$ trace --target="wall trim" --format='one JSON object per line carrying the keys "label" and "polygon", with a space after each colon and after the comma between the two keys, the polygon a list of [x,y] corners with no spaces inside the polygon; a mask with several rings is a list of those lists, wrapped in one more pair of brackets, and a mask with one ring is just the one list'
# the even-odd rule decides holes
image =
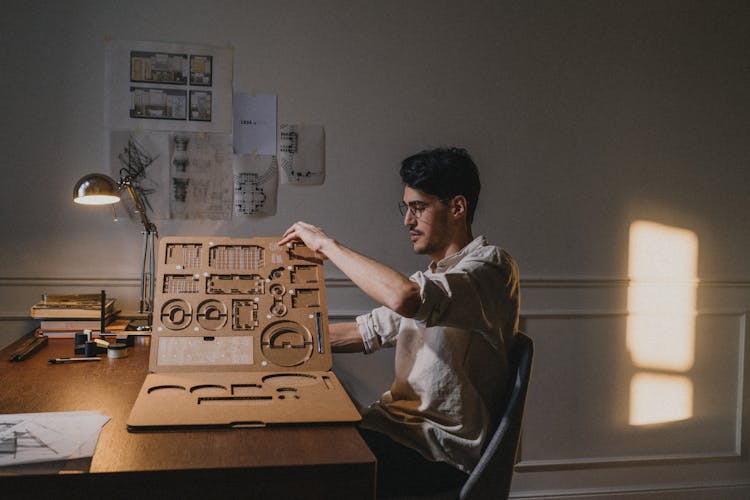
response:
{"label": "wall trim", "polygon": [[[68,287],[87,287],[134,288],[136,294],[140,287],[140,280],[137,276],[132,278],[112,277],[56,277],[52,276],[42,277],[19,276],[14,277],[0,277],[0,290],[5,287],[35,287],[39,288]],[[521,280],[521,287],[535,289],[578,288],[614,288],[627,287],[631,281],[626,278],[579,277],[575,278],[559,277],[549,278],[529,278]],[[574,309],[557,309],[551,308],[522,310],[522,318],[527,319],[559,319],[627,316],[630,312],[623,308],[591,309],[586,310]],[[723,288],[750,288],[750,280],[697,280],[696,282],[700,287]],[[329,318],[337,320],[351,319],[370,310],[329,310]],[[327,277],[326,288],[357,288],[352,281],[344,277]],[[739,314],[738,309],[711,309],[696,311],[698,315],[715,314]],[[18,311],[0,312],[0,320],[14,319],[28,319],[24,312]]]}
{"label": "wall trim", "polygon": [[133,287],[140,288],[140,278],[88,277],[0,277],[0,288],[5,287],[47,287],[70,286],[100,286],[104,284],[109,287]]}
{"label": "wall trim", "polygon": [[[627,287],[632,281],[626,277],[533,277],[531,278],[521,278],[520,284],[522,288],[620,288]],[[710,279],[698,279],[690,282],[702,287],[739,288],[746,288],[750,287],[750,279],[743,280]],[[326,286],[339,288],[356,287],[348,278],[342,277],[326,277]]]}
{"label": "wall trim", "polygon": [[[584,287],[620,287],[629,285],[631,281],[628,277],[534,277],[521,279],[521,286],[531,288]],[[53,276],[0,276],[0,286],[18,285],[23,286],[35,284],[68,284],[72,282],[83,284],[116,283],[139,284],[140,280],[138,277],[127,278],[119,277],[96,277],[74,276],[67,277]],[[701,286],[724,287],[750,287],[750,279],[729,280],[725,279],[698,279],[693,281]],[[335,288],[340,287],[356,287],[350,279],[340,276],[328,276],[326,280],[326,286]]]}
{"label": "wall trim", "polygon": [[[546,460],[541,459],[523,460],[523,440],[521,444],[520,459],[516,466],[516,470],[520,472],[532,472],[605,468],[613,467],[661,464],[665,465],[676,464],[705,463],[721,461],[737,462],[742,456],[743,426],[743,417],[745,409],[744,386],[744,380],[747,356],[750,349],[747,341],[748,333],[748,310],[738,308],[734,309],[697,311],[696,316],[734,316],[738,318],[738,336],[737,369],[738,375],[735,414],[734,449],[730,451],[707,453],[660,454],[600,457],[589,457]],[[591,317],[587,314],[573,313],[565,317],[556,314],[552,316],[541,314],[536,317],[545,319],[549,317],[569,319]]]}
{"label": "wall trim", "polygon": [[668,494],[678,495],[688,493],[695,493],[716,491],[716,498],[721,498],[720,493],[735,490],[747,490],[750,494],[750,482],[744,480],[738,481],[724,481],[720,480],[702,481],[698,484],[693,483],[683,484],[648,485],[630,486],[617,486],[602,488],[575,488],[555,490],[529,490],[521,492],[511,492],[509,499],[532,499],[541,498],[548,499],[553,498],[558,499],[587,497],[594,498],[600,497],[608,499],[615,495],[641,496],[645,498],[662,498]]}
{"label": "wall trim", "polygon": [[[668,465],[704,464],[714,462],[735,462],[742,457],[740,450],[736,448],[733,452],[718,453],[656,454],[652,455],[600,457],[556,460],[520,460],[515,467],[516,472],[543,472],[569,470],[586,470],[627,466]],[[737,436],[738,441],[742,436]]]}

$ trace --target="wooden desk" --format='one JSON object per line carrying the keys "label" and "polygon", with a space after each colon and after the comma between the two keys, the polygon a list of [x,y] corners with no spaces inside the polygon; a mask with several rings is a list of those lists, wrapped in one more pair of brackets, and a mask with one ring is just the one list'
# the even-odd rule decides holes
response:
{"label": "wooden desk", "polygon": [[50,339],[49,344],[24,362],[7,361],[18,342],[0,352],[0,414],[85,410],[97,410],[112,417],[102,430],[93,459],[0,468],[0,498],[127,498],[131,500],[179,498],[216,498],[365,499],[375,497],[375,459],[353,425],[282,426],[270,428],[129,433],[126,428],[126,420],[147,373],[149,349],[145,338],[141,345],[129,348],[129,357],[84,363],[53,365],[46,363],[49,358],[73,356],[72,339]]}

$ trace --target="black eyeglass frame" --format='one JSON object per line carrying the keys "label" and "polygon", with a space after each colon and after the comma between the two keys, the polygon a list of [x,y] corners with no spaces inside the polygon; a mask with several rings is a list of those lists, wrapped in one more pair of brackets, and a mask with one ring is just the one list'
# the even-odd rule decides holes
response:
{"label": "black eyeglass frame", "polygon": [[[400,201],[398,205],[399,211],[404,218],[409,210],[415,218],[420,219],[423,213],[432,203],[425,203],[420,201],[416,201],[408,203]],[[455,197],[450,197],[448,198],[440,198],[438,201],[446,204]],[[413,205],[416,204],[421,204],[422,206],[418,208]]]}

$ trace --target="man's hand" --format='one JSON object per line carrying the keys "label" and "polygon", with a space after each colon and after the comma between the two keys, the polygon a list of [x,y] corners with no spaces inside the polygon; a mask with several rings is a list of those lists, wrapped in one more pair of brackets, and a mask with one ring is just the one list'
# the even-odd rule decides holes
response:
{"label": "man's hand", "polygon": [[326,258],[324,248],[333,241],[322,229],[307,223],[300,221],[291,226],[284,234],[278,243],[281,246],[296,240],[302,241],[307,247],[314,251],[319,253],[324,258]]}

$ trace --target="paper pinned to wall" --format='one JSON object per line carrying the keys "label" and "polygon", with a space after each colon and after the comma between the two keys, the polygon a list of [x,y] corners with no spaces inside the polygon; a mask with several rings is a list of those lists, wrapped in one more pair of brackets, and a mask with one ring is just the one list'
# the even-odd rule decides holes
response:
{"label": "paper pinned to wall", "polygon": [[170,218],[216,220],[227,220],[231,218],[232,208],[232,152],[231,139],[228,134],[185,133],[175,133],[171,136],[170,151]]}
{"label": "paper pinned to wall", "polygon": [[111,418],[96,411],[76,411],[74,412],[62,412],[11,414],[0,415],[0,466],[16,465],[20,464],[66,460],[93,456],[101,429]]}
{"label": "paper pinned to wall", "polygon": [[[120,179],[127,175],[134,176],[137,188],[143,196],[149,218],[153,220],[165,219],[169,218],[169,188],[170,184],[169,171],[169,148],[170,134],[166,132],[161,132],[138,130],[126,130],[124,131],[111,131],[108,135],[109,160],[111,176],[115,179]],[[141,222],[134,214],[135,209],[129,196],[125,195],[120,200],[127,207],[122,210],[128,214],[132,220]]]}
{"label": "paper pinned to wall", "polygon": [[[136,184],[142,192],[150,220],[185,219],[230,220],[232,212],[232,140],[229,134],[128,130],[109,132],[110,170],[113,178],[117,179],[142,169],[143,173],[136,178]],[[134,208],[128,196],[122,196],[121,200],[127,207],[123,210],[117,209],[118,213],[126,211],[134,221]]]}
{"label": "paper pinned to wall", "polygon": [[111,129],[126,129],[143,128],[153,130],[174,130],[231,133],[231,105],[233,56],[232,49],[205,45],[175,43],[117,40],[108,42],[106,48],[105,126]]}
{"label": "paper pinned to wall", "polygon": [[283,184],[314,185],[324,184],[325,176],[325,134],[323,126],[319,125],[293,124],[281,124],[280,129],[279,152],[279,164],[283,173],[281,177]]}
{"label": "paper pinned to wall", "polygon": [[269,94],[261,94],[253,95],[239,92],[234,94],[233,107],[233,115],[234,153],[241,154],[276,155],[276,126],[277,96]]}
{"label": "paper pinned to wall", "polygon": [[236,155],[233,160],[234,193],[233,214],[236,217],[264,215],[274,215],[276,211],[276,196],[278,181],[277,161],[275,156],[261,155]]}

